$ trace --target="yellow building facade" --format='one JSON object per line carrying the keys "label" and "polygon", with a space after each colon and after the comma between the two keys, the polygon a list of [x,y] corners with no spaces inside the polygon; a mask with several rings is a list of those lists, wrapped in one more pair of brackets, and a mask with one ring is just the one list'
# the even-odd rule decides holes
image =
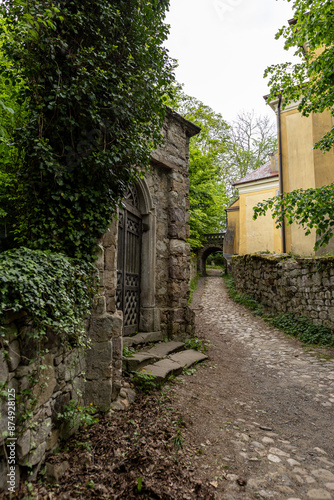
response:
{"label": "yellow building facade", "polygon": [[[314,255],[314,246],[316,239],[315,231],[306,237],[304,230],[295,223],[284,228],[284,239],[281,229],[277,229],[269,211],[265,215],[253,221],[253,207],[258,203],[273,197],[281,192],[290,192],[296,189],[318,188],[334,182],[334,153],[333,149],[325,154],[318,150],[314,150],[313,146],[333,125],[330,111],[305,117],[298,111],[298,103],[293,103],[282,110],[279,100],[269,103],[277,117],[278,138],[279,148],[278,154],[272,157],[272,161],[235,183],[240,198],[227,209],[227,228],[224,246],[224,254],[228,260],[233,255],[260,252],[280,253],[284,251],[302,255]],[[334,237],[328,246],[319,250],[317,254],[325,253],[334,249]]]}

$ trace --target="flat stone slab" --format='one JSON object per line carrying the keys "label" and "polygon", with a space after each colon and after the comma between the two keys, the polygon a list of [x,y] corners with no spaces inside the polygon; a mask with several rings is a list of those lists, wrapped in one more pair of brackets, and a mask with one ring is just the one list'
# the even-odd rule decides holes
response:
{"label": "flat stone slab", "polygon": [[183,349],[185,344],[182,342],[171,341],[169,342],[165,342],[158,344],[147,351],[147,352],[160,358],[162,358],[170,354],[175,353],[182,350]]}
{"label": "flat stone slab", "polygon": [[197,363],[205,360],[209,358],[204,354],[201,352],[194,350],[190,349],[172,355],[169,359],[177,363],[184,369],[185,367],[189,367],[196,363]]}
{"label": "flat stone slab", "polygon": [[160,359],[160,357],[151,353],[147,352],[141,352],[137,353],[134,353],[133,356],[129,357],[123,358],[123,364],[128,372],[137,371],[138,371],[143,367]]}
{"label": "flat stone slab", "polygon": [[147,366],[142,370],[138,370],[144,373],[149,373],[157,377],[158,381],[165,380],[168,376],[173,375],[177,375],[182,372],[182,366],[176,362],[166,358],[155,363]]}
{"label": "flat stone slab", "polygon": [[208,359],[206,355],[198,351],[192,350],[186,350],[181,352],[174,354],[168,358],[159,361],[153,364],[148,365],[143,369],[145,373],[149,373],[157,377],[158,380],[161,381],[165,379],[171,375],[177,375],[181,373],[184,368],[189,367],[198,362]]}
{"label": "flat stone slab", "polygon": [[152,342],[156,342],[161,341],[165,338],[164,337],[161,331],[157,332],[149,332],[139,333],[134,336],[128,337],[123,337],[123,345],[126,346],[130,347],[135,345],[146,344]]}

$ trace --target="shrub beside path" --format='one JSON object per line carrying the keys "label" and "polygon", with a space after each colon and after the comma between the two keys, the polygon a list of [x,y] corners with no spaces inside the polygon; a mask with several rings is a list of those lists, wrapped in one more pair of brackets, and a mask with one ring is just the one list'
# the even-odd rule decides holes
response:
{"label": "shrub beside path", "polygon": [[211,271],[211,276],[201,279],[192,304],[197,316],[197,330],[199,337],[210,340],[209,360],[206,367],[200,366],[194,376],[181,376],[182,383],[171,388],[174,405],[182,412],[184,421],[184,449],[187,467],[203,481],[209,481],[215,489],[217,498],[230,500],[249,499],[325,500],[334,498],[334,350],[317,347],[305,347],[297,340],[272,327],[243,307],[233,302],[218,271]]}

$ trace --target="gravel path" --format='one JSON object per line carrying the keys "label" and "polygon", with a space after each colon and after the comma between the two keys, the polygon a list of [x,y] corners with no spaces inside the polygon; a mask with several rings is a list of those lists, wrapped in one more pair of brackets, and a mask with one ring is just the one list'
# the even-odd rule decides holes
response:
{"label": "gravel path", "polygon": [[234,303],[230,298],[222,278],[214,270],[209,278],[200,278],[192,306],[196,313],[198,336],[210,340],[209,361],[206,367],[200,367],[194,376],[181,376],[181,383],[172,389],[175,402],[184,415],[185,425],[185,451],[188,455],[187,467],[195,472],[201,480],[209,480],[216,491],[217,498],[233,500],[243,499],[268,498],[294,500],[321,500],[334,499],[334,365],[333,350],[318,348],[306,348],[298,341],[271,327],[242,306]]}

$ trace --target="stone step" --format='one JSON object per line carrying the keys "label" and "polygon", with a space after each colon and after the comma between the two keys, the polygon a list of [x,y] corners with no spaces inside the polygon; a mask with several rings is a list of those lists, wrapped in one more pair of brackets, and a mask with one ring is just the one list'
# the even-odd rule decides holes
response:
{"label": "stone step", "polygon": [[155,355],[148,352],[137,352],[139,353],[134,353],[131,357],[127,357],[123,358],[123,366],[126,371],[130,373],[134,371],[138,371],[142,368],[151,363],[153,363],[161,359],[160,357]]}
{"label": "stone step", "polygon": [[164,342],[157,344],[153,347],[147,351],[147,352],[160,358],[164,358],[166,356],[170,355],[170,354],[178,352],[184,349],[185,344],[182,342],[172,341],[168,341],[170,342]]}
{"label": "stone step", "polygon": [[177,375],[181,373],[183,368],[182,369],[181,365],[167,358],[147,366],[141,370],[138,371],[146,373],[153,375],[157,378],[157,382],[161,382],[167,378],[171,375]]}
{"label": "stone step", "polygon": [[147,344],[153,342],[158,342],[164,340],[164,337],[161,331],[157,332],[142,332],[130,337],[123,337],[123,346],[131,347],[143,344]]}
{"label": "stone step", "polygon": [[132,357],[127,357],[123,358],[123,365],[126,371],[130,373],[133,371],[138,371],[145,366],[153,363],[169,355],[177,352],[183,349],[185,344],[182,342],[171,341],[157,344],[155,346],[148,350],[133,353]]}
{"label": "stone step", "polygon": [[208,359],[207,356],[200,352],[190,349],[172,355],[167,358],[163,359],[152,364],[150,364],[138,371],[142,371],[153,375],[157,377],[157,381],[160,382],[172,375],[176,376],[182,372],[184,368],[187,368],[201,361]]}
{"label": "stone step", "polygon": [[170,359],[178,363],[182,366],[182,369],[189,367],[196,363],[197,363],[205,360],[209,358],[204,354],[202,352],[191,349],[190,349],[171,355]]}

